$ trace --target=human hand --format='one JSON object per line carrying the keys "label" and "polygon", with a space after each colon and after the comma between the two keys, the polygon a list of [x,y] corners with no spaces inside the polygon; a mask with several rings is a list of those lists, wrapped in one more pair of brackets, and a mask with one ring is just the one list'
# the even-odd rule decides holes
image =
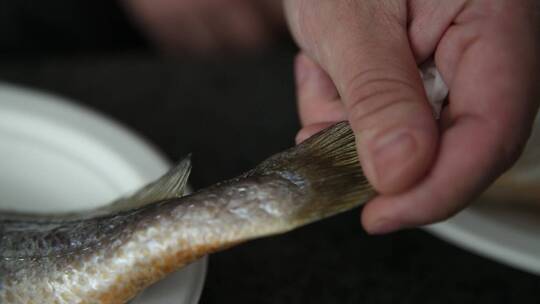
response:
{"label": "human hand", "polygon": [[[390,1],[366,0],[285,0],[285,12],[292,32],[302,51],[296,62],[298,105],[303,128],[296,139],[301,141],[321,129],[337,121],[348,119],[356,135],[359,157],[365,173],[380,195],[366,205],[362,214],[362,222],[368,232],[381,233],[427,224],[446,219],[460,210],[515,162],[526,142],[538,107],[539,53],[538,35],[540,12],[535,0],[480,0],[464,1],[394,0]],[[448,104],[443,110],[440,121],[435,122],[416,66],[432,56],[449,89]]]}
{"label": "human hand", "polygon": [[135,21],[148,36],[158,47],[167,52],[174,53],[181,51],[188,51],[200,53],[210,53],[225,50],[250,50],[262,47],[272,39],[274,32],[284,24],[281,1],[275,0],[123,0],[123,4],[133,17]]}

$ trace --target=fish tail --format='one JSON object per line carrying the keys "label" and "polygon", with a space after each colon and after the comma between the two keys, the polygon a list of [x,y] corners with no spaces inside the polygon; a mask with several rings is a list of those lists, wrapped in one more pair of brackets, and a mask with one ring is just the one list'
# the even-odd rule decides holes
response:
{"label": "fish tail", "polygon": [[376,195],[375,191],[368,181],[360,165],[356,148],[355,136],[347,122],[340,122],[316,134],[297,146],[262,163],[254,170],[261,174],[277,173],[296,184],[305,191],[307,202],[295,214],[296,220],[301,223],[307,223],[345,211],[364,203]]}

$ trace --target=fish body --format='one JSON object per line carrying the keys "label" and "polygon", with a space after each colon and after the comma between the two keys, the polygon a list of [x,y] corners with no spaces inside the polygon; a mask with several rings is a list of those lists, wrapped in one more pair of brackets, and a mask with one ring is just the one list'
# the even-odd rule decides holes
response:
{"label": "fish body", "polygon": [[299,146],[275,155],[239,177],[220,183],[187,196],[181,194],[191,167],[188,159],[182,162],[168,174],[129,197],[103,208],[78,214],[44,216],[13,214],[0,214],[0,303],[125,303],[149,285],[202,256],[252,239],[281,233],[352,208],[369,200],[375,193],[363,174],[356,155],[354,137],[347,123],[340,123],[314,136]]}

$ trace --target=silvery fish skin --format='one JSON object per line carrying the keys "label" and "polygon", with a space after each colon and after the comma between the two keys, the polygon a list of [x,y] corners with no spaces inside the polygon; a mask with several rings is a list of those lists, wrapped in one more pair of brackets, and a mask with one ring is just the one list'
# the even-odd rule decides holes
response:
{"label": "silvery fish skin", "polygon": [[369,200],[376,194],[364,176],[358,162],[353,134],[347,122],[342,122],[314,136],[298,146],[273,156],[252,170],[236,178],[220,183],[187,196],[181,194],[190,170],[189,159],[183,161],[168,174],[129,197],[102,208],[84,213],[43,216],[7,213],[0,215],[0,303],[125,303],[151,284],[202,256],[252,239],[281,233],[355,207]]}

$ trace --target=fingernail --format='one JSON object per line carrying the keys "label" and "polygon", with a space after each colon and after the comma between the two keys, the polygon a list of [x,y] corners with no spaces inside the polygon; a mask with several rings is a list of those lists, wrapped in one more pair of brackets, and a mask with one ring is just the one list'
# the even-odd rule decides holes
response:
{"label": "fingernail", "polygon": [[295,73],[297,86],[299,86],[303,85],[306,81],[307,80],[310,68],[307,63],[305,58],[304,55],[298,55],[295,64]]}
{"label": "fingernail", "polygon": [[392,232],[393,232],[399,229],[399,224],[395,222],[385,218],[383,218],[378,220],[372,225],[368,228],[366,228],[367,232],[372,235],[386,234]]}
{"label": "fingernail", "polygon": [[372,157],[375,167],[375,171],[377,182],[382,184],[398,175],[403,167],[404,168],[407,162],[413,155],[416,149],[416,144],[412,136],[406,132],[398,132],[400,131],[386,134],[376,140],[372,153]]}

